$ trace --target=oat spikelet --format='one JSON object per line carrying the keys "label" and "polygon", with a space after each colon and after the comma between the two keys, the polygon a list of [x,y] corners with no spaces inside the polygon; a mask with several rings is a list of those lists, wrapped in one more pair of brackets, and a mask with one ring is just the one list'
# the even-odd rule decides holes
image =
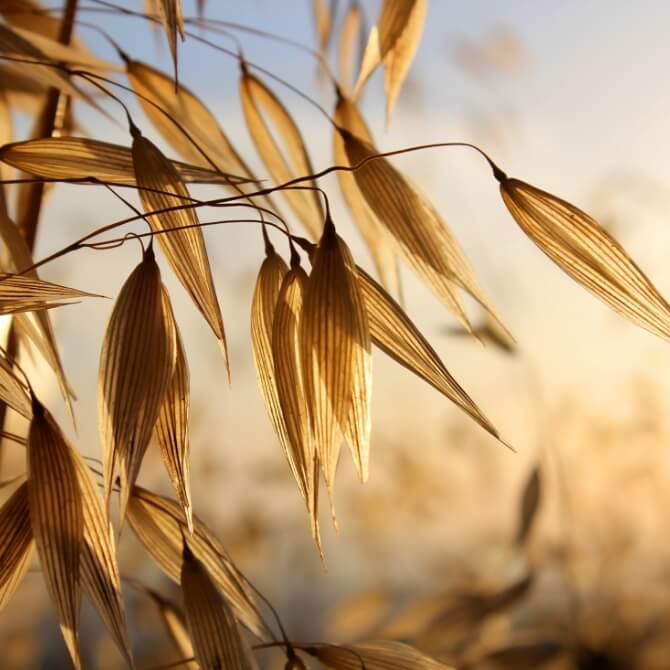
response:
{"label": "oat spikelet", "polygon": [[384,63],[384,79],[387,102],[386,111],[386,123],[389,124],[397,96],[401,88],[420,42],[427,12],[428,0],[384,0],[380,16],[376,25],[371,29],[364,53],[359,75],[354,91],[354,99],[358,98],[364,84],[380,63]]}
{"label": "oat spikelet", "polygon": [[542,472],[539,464],[536,464],[532,469],[525,483],[520,502],[518,524],[515,539],[515,545],[522,546],[526,541],[530,535],[540,507],[542,495]]}
{"label": "oat spikelet", "polygon": [[[458,289],[463,289],[479,302],[496,321],[502,323],[480,286],[460,246],[429,200],[424,196],[385,158],[379,158],[368,162],[354,172],[356,182],[367,203],[378,219],[389,231],[397,243],[398,248],[419,276],[435,294],[454,314],[470,332],[471,327],[457,293]],[[343,129],[340,130],[350,164],[355,165],[378,153],[375,147]]]}
{"label": "oat spikelet", "polygon": [[116,551],[113,528],[104,510],[102,502],[89,470],[78,452],[72,449],[71,454],[76,470],[82,499],[84,534],[80,568],[82,585],[130,668],[134,666],[128,635],[122,596],[120,576],[116,556]]}
{"label": "oat spikelet", "polygon": [[0,315],[37,310],[64,305],[66,301],[82,297],[100,297],[90,293],[48,282],[29,276],[4,273],[0,273]]}
{"label": "oat spikelet", "polygon": [[[141,487],[135,485],[130,498],[127,513],[128,520],[132,530],[161,569],[174,581],[179,583],[182,558],[182,539],[188,532],[180,506],[172,500],[152,493]],[[252,632],[259,637],[272,636],[271,631],[260,615],[255,603],[255,594],[210,529],[194,515],[193,520],[194,533],[188,538],[190,549],[207,570],[210,576],[234,610],[236,618]]]}
{"label": "oat spikelet", "polygon": [[[281,184],[301,175],[308,175],[314,172],[307,150],[298,126],[275,94],[262,82],[248,72],[243,63],[239,87],[240,97],[247,126],[255,146],[259,154],[276,184]],[[317,191],[284,189],[282,193],[297,217],[313,239],[318,239],[321,233],[320,222],[324,220],[324,211]],[[261,112],[265,112],[272,121],[275,129],[284,146],[284,153],[277,143]],[[305,181],[303,185],[314,186],[314,181]]]}
{"label": "oat spikelet", "polygon": [[190,484],[190,456],[189,433],[190,399],[190,378],[186,354],[166,289],[163,286],[163,301],[167,318],[176,334],[176,361],[175,368],[158,416],[155,433],[163,461],[175,491],[183,509],[189,532],[193,532]]}
{"label": "oat spikelet", "polygon": [[30,399],[23,385],[14,372],[13,365],[6,359],[4,355],[0,355],[0,402],[3,402],[27,419],[32,419],[32,408]]}
{"label": "oat spikelet", "polygon": [[[131,148],[87,138],[73,137],[50,137],[13,143],[0,147],[0,161],[36,177],[60,180],[79,180],[92,179],[111,184],[135,186],[137,184]],[[246,183],[248,178],[232,174],[220,173],[210,168],[175,161],[171,161],[180,178],[187,183]]]}
{"label": "oat spikelet", "polygon": [[[345,95],[349,95],[353,86],[352,77],[352,72],[355,66],[354,55],[356,52],[356,42],[362,34],[363,23],[363,19],[361,7],[356,3],[351,3],[347,9],[346,13],[341,26],[338,47],[338,83]],[[360,62],[358,66],[360,69]]]}
{"label": "oat spikelet", "polygon": [[[337,179],[345,201],[370,253],[377,273],[384,287],[396,296],[400,290],[396,256],[393,246],[394,242],[388,231],[378,219],[358,187],[354,174],[348,171],[337,171]],[[336,124],[365,142],[373,145],[373,139],[364,119],[353,101],[338,92],[338,98],[334,118]],[[335,128],[333,138],[333,152],[335,165],[350,165],[343,139],[339,131]]]}
{"label": "oat spikelet", "polygon": [[196,660],[202,669],[252,670],[253,666],[249,661],[250,650],[246,649],[230,606],[222,596],[206,570],[189,549],[188,542],[184,542],[180,582],[183,595],[187,623],[194,650]]}
{"label": "oat spikelet", "polygon": [[[158,243],[176,275],[195,303],[219,341],[228,367],[228,357],[222,316],[217,297],[203,235],[194,209],[188,207],[146,217],[153,231],[164,231],[185,226],[195,226],[184,230],[158,235]],[[140,198],[146,212],[159,211],[188,204],[189,195],[187,190],[171,162],[167,160],[156,146],[141,135],[134,125],[131,129],[133,136],[132,153],[137,183],[140,188]],[[145,189],[155,189],[175,195],[158,193]]]}
{"label": "oat spikelet", "polygon": [[[225,173],[235,173],[253,178],[252,173],[219,124],[217,119],[200,99],[181,83],[176,91],[174,79],[145,63],[128,59],[126,65],[128,78],[133,88],[138,94],[138,100],[144,112],[159,133],[181,157],[195,165],[211,168],[210,160]],[[193,143],[197,143],[204,151],[206,156]],[[160,109],[148,102],[145,97],[155,103]],[[191,139],[182,132],[182,127],[187,132]],[[175,124],[171,119],[177,120],[181,128]],[[168,113],[170,118],[160,110]]]}
{"label": "oat spikelet", "polygon": [[497,439],[505,444],[497,430],[449,372],[433,348],[409,318],[399,304],[371,277],[362,268],[357,267],[359,281],[364,298],[369,324],[372,342],[389,356],[431,385],[462,409],[483,428]]}
{"label": "oat spikelet", "polygon": [[176,366],[177,347],[174,323],[170,320],[161,281],[160,273],[151,245],[144,254],[142,261],[131,274],[119,293],[108,323],[101,352],[98,391],[99,420],[102,436],[105,493],[108,505],[116,468],[120,468],[120,514],[123,521],[129,493],[137,476]]}
{"label": "oat spikelet", "polygon": [[[74,417],[72,402],[75,396],[67,381],[58,350],[52,325],[48,312],[42,310],[29,315],[20,313],[15,316],[13,322],[19,341],[30,339],[35,348],[39,351],[56,375],[60,389],[71,417]],[[33,265],[33,258],[27,243],[21,232],[14,222],[10,219],[7,211],[4,190],[0,187],[0,236],[6,246],[11,262],[11,268],[15,271],[23,271]],[[33,271],[24,275],[24,279],[30,278],[38,280],[37,272]]]}
{"label": "oat spikelet", "polygon": [[159,13],[168,42],[174,66],[175,80],[177,80],[178,66],[178,60],[177,33],[184,41],[185,29],[181,4],[181,0],[160,0],[157,2]]}
{"label": "oat spikelet", "polygon": [[[194,651],[182,610],[174,603],[153,590],[143,587],[142,591],[152,599],[156,606],[160,617],[168,634],[172,640],[181,658],[194,658]],[[198,670],[199,666],[196,661],[184,662],[182,667],[188,670]]]}
{"label": "oat spikelet", "polygon": [[335,670],[359,670],[363,667],[367,670],[453,670],[448,666],[424,654],[410,645],[399,642],[387,640],[378,641],[362,642],[350,645],[322,645],[305,648],[305,651],[314,656],[326,666]]}
{"label": "oat spikelet", "polygon": [[31,525],[48,591],[58,614],[61,629],[72,660],[77,669],[82,668],[78,643],[81,594],[80,558],[84,543],[84,516],[81,490],[71,447],[66,442],[60,430],[46,410],[38,401],[33,400],[33,418],[30,425],[27,448],[28,478],[28,497]]}
{"label": "oat spikelet", "polygon": [[16,591],[29,567],[34,547],[30,518],[27,483],[23,482],[0,509],[0,612]]}
{"label": "oat spikelet", "polygon": [[292,269],[285,274],[277,297],[271,336],[271,349],[279,406],[286,433],[286,453],[291,469],[307,506],[312,534],[319,550],[321,549],[318,521],[318,496],[319,478],[318,459],[310,423],[301,356],[300,327],[305,292],[309,279],[300,265],[298,257],[295,253],[292,258]]}
{"label": "oat spikelet", "polygon": [[303,311],[300,323],[300,344],[306,396],[316,448],[327,485],[332,497],[335,473],[339,457],[340,435],[344,434],[350,443],[357,471],[362,481],[366,480],[369,448],[369,398],[371,382],[369,327],[353,261],[347,246],[337,234],[331,220],[327,219],[322,236],[312,259],[313,268],[305,291]]}
{"label": "oat spikelet", "polygon": [[519,180],[500,175],[500,190],[506,206],[518,224],[534,243],[566,273],[616,311],[647,330],[666,339],[670,339],[670,305],[617,241],[587,214],[564,200]]}

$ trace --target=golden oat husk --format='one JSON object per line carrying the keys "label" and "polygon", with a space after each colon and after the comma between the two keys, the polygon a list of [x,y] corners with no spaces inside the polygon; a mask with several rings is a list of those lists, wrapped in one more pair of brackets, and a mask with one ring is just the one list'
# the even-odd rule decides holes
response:
{"label": "golden oat husk", "polygon": [[412,322],[399,304],[371,277],[362,268],[357,267],[359,281],[365,302],[372,342],[389,356],[428,383],[458,406],[495,438],[505,444],[497,430],[449,372],[434,349]]}
{"label": "golden oat husk", "polygon": [[301,323],[305,291],[309,281],[305,272],[298,263],[298,256],[294,255],[291,270],[284,275],[276,301],[271,334],[271,353],[274,369],[278,405],[286,435],[286,455],[300,491],[307,506],[312,534],[317,546],[321,550],[318,516],[319,463],[310,423],[308,402],[305,390],[305,380],[302,366],[301,331]]}
{"label": "golden oat husk", "polygon": [[0,612],[11,598],[20,584],[30,565],[30,561],[34,548],[33,534],[31,526],[28,498],[28,484],[24,481],[0,509]]}
{"label": "golden oat husk", "polygon": [[319,459],[328,489],[332,494],[339,455],[340,435],[347,437],[359,476],[363,482],[367,479],[369,450],[371,373],[370,336],[367,315],[356,269],[347,246],[337,234],[331,220],[327,219],[322,236],[312,258],[312,270],[305,291],[300,327],[301,362],[312,430]]}
{"label": "golden oat husk", "polygon": [[[198,226],[198,219],[194,208],[183,208],[147,216],[147,220],[153,231],[158,232],[189,226],[190,228],[158,235],[158,242],[171,267],[218,339],[229,374],[228,355],[223,321],[202,231]],[[189,195],[185,185],[171,162],[167,160],[156,146],[142,135],[133,125],[130,130],[133,135],[132,154],[140,199],[146,212],[159,211],[181,206],[188,202]]]}
{"label": "golden oat husk", "polygon": [[670,339],[670,305],[620,244],[590,216],[568,202],[517,179],[500,177],[500,189],[505,205],[521,228],[536,245],[572,278],[590,291],[613,309],[643,328],[665,339]]}
{"label": "golden oat husk", "polygon": [[82,586],[92,602],[129,667],[134,666],[127,628],[121,588],[121,583],[117,561],[113,527],[105,512],[101,499],[88,468],[79,454],[73,449],[71,453],[76,468],[82,499],[84,534],[80,569]]}
{"label": "golden oat husk", "polygon": [[30,513],[30,520],[39,558],[49,594],[58,614],[61,630],[73,663],[78,670],[82,667],[78,643],[81,596],[81,555],[84,544],[84,516],[82,494],[71,447],[65,440],[60,430],[47,411],[38,401],[33,400],[33,418],[30,425],[27,448],[28,480],[28,498]]}
{"label": "golden oat husk", "polygon": [[333,670],[359,670],[363,667],[367,670],[453,670],[448,666],[428,656],[417,649],[405,643],[387,640],[363,642],[349,645],[325,645],[313,646],[304,648],[306,652],[315,657],[325,665]]}
{"label": "golden oat husk", "polygon": [[193,531],[192,518],[192,508],[190,486],[190,455],[189,432],[190,400],[190,378],[186,354],[165,286],[163,288],[163,300],[166,308],[165,313],[171,323],[176,335],[176,361],[173,374],[160,409],[155,429],[155,434],[160,450],[162,458],[176,494],[182,506],[189,531]]}
{"label": "golden oat husk", "polygon": [[141,262],[133,271],[121,289],[109,319],[102,346],[98,384],[98,408],[102,439],[105,495],[108,506],[117,466],[120,471],[120,516],[123,521],[128,499],[153,432],[162,405],[174,374],[177,353],[176,332],[169,315],[159,269],[154,256],[152,246],[148,247]]}
{"label": "golden oat husk", "polygon": [[[131,148],[87,138],[69,136],[44,138],[17,142],[0,147],[0,162],[21,170],[35,177],[57,180],[93,180],[114,185],[129,186],[136,186],[137,182]],[[220,173],[208,167],[202,167],[177,161],[171,161],[180,177],[186,183],[202,183],[237,184],[249,182],[248,178],[230,174]]]}
{"label": "golden oat husk", "polygon": [[250,650],[246,649],[238,628],[233,611],[212,580],[203,564],[193,555],[185,539],[180,579],[187,624],[193,646],[195,658],[201,668],[218,668],[230,670],[252,670],[252,665],[249,661]]}
{"label": "golden oat husk", "polygon": [[[155,494],[139,486],[135,486],[130,497],[127,512],[128,521],[134,533],[161,569],[174,581],[179,583],[181,566],[183,537],[189,533],[181,509],[176,502]],[[189,545],[196,558],[202,563],[221,592],[231,605],[237,619],[259,638],[272,636],[271,630],[264,621],[256,605],[256,595],[212,532],[195,514],[193,520],[194,531],[189,537]]]}
{"label": "golden oat husk", "polygon": [[[248,72],[243,62],[239,87],[240,98],[247,126],[255,146],[275,184],[281,184],[302,175],[308,175],[314,172],[302,135],[297,125],[285,107],[272,91],[260,80]],[[282,194],[312,239],[317,239],[321,233],[321,223],[324,219],[324,213],[319,194],[312,190],[283,189]],[[283,146],[283,150],[277,142],[264,117],[263,112],[271,119],[275,131]],[[313,180],[301,182],[301,186],[316,186]]]}
{"label": "golden oat husk", "polygon": [[[376,216],[358,187],[354,174],[348,171],[342,170],[337,172],[337,178],[342,194],[354,221],[365,242],[374,264],[375,270],[385,288],[395,295],[400,294],[400,283],[393,240],[389,232]],[[338,99],[334,116],[335,123],[360,139],[372,145],[373,139],[367,124],[354,102],[338,91]],[[351,166],[340,131],[335,129],[333,137],[333,154],[335,164]]]}

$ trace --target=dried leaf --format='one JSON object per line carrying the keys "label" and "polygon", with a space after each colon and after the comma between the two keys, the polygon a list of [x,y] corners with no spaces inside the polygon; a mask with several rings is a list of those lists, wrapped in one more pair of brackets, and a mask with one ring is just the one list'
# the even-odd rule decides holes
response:
{"label": "dried leaf", "polygon": [[370,430],[369,404],[371,385],[370,337],[367,316],[354,264],[347,246],[337,234],[332,221],[328,219],[312,260],[313,268],[305,290],[303,310],[300,322],[300,345],[307,403],[318,455],[328,489],[332,494],[339,453],[339,432],[343,433],[350,445],[357,470],[362,481],[367,480]]}
{"label": "dried leaf", "polygon": [[38,402],[34,400],[33,407],[34,416],[30,426],[27,449],[28,477],[28,496],[31,524],[43,572],[51,599],[58,613],[61,629],[72,660],[77,669],[82,667],[78,648],[79,614],[81,599],[80,568],[80,558],[84,542],[84,517],[81,492],[75,464],[72,455],[72,449],[49,414]]}
{"label": "dried leaf", "polygon": [[[303,138],[297,125],[275,94],[258,79],[249,73],[243,63],[239,89],[240,97],[247,126],[255,146],[276,185],[300,176],[314,173]],[[284,189],[282,193],[298,218],[313,239],[317,239],[321,234],[324,212],[318,193],[312,190],[302,190]],[[268,115],[284,145],[285,153],[280,149],[262,115],[261,109]],[[313,180],[302,182],[302,186],[316,186]]]}
{"label": "dried leaf", "polygon": [[184,599],[186,618],[194,650],[196,660],[202,668],[224,668],[231,670],[251,670],[252,666],[249,662],[249,652],[244,645],[234,616],[230,606],[222,596],[203,565],[196,559],[185,540],[183,551],[183,559],[180,582]]}
{"label": "dried leaf", "polygon": [[[221,346],[228,369],[228,357],[223,322],[202,232],[198,226],[198,218],[193,208],[165,212],[146,217],[153,231],[164,231],[186,226],[194,227],[165,234],[158,235],[158,241],[173,270],[210,326]],[[146,212],[159,211],[182,205],[190,195],[171,162],[167,160],[156,146],[144,137],[133,127],[133,161],[142,203]],[[156,189],[164,193],[159,193],[144,189]]]}
{"label": "dried leaf", "polygon": [[76,469],[82,500],[84,534],[80,568],[82,585],[129,666],[133,667],[132,653],[129,642],[121,589],[121,584],[117,562],[113,528],[105,513],[97,490],[91,478],[90,471],[79,454],[72,449],[71,454]]}
{"label": "dried leaf", "polygon": [[81,297],[102,297],[94,294],[40,280],[31,276],[4,273],[0,273],[0,315],[44,309],[48,307],[55,307],[65,305],[63,301]]}
{"label": "dried leaf", "polygon": [[[405,257],[426,284],[446,306],[450,308],[467,329],[471,330],[470,325],[456,292],[460,286],[485,308],[490,315],[500,323],[499,319],[477,282],[473,272],[459,245],[432,205],[418,190],[411,186],[407,179],[383,157],[368,162],[354,172],[357,184],[368,204],[379,220],[392,234]],[[374,147],[344,130],[340,129],[350,164],[355,166],[378,153]]]}
{"label": "dried leaf", "polygon": [[518,224],[537,246],[570,276],[618,312],[645,329],[666,339],[670,339],[670,305],[617,241],[613,238],[587,214],[565,201],[519,180],[505,177],[501,179],[500,188],[504,202]]}
{"label": "dried leaf", "polygon": [[116,469],[120,468],[120,516],[123,521],[129,495],[135,481],[175,369],[177,352],[175,324],[170,321],[167,297],[163,290],[159,269],[151,246],[144,254],[142,262],[135,268],[122,288],[116,301],[108,323],[101,352],[98,391],[99,421],[101,428],[104,464],[104,482],[107,505],[110,497]]}
{"label": "dried leaf", "polygon": [[[52,137],[14,143],[0,147],[0,161],[12,166],[36,177],[59,180],[79,180],[94,179],[104,183],[135,186],[136,180],[131,150],[126,147],[96,140],[77,137]],[[245,183],[248,179],[232,175],[222,175],[214,170],[178,162],[172,161],[177,172],[183,181],[194,183]]]}
{"label": "dried leaf", "polygon": [[[371,255],[377,273],[384,287],[395,295],[399,295],[399,279],[392,238],[387,230],[379,221],[359,189],[354,176],[350,171],[337,171],[337,178],[345,201]],[[339,93],[334,117],[335,123],[365,142],[372,144],[373,140],[365,121],[354,103]],[[336,128],[334,135],[334,162],[339,165],[350,165],[342,137]]]}
{"label": "dried leaf", "polygon": [[[127,514],[132,530],[162,570],[174,581],[179,583],[182,560],[182,539],[188,531],[178,503],[152,493],[136,485],[129,500]],[[194,532],[189,538],[189,546],[198,560],[202,563],[221,592],[231,605],[237,619],[258,637],[272,636],[271,632],[263,620],[256,606],[253,591],[211,531],[194,515]]]}
{"label": "dried leaf", "polygon": [[29,567],[34,547],[28,502],[28,486],[25,481],[0,508],[0,611],[5,607],[17,589]]}
{"label": "dried leaf", "polygon": [[397,362],[408,369],[435,388],[463,410],[491,435],[502,441],[498,432],[473,401],[448,371],[435,351],[398,304],[384,289],[361,268],[357,267],[359,282],[364,297],[372,342]]}
{"label": "dried leaf", "polygon": [[271,327],[271,350],[270,354],[276,386],[276,398],[281,422],[285,432],[283,446],[290,466],[308,510],[312,535],[320,550],[320,536],[317,516],[318,510],[318,491],[319,481],[318,460],[310,425],[308,405],[305,392],[305,382],[302,369],[300,337],[300,327],[304,297],[308,280],[306,273],[297,263],[294,256],[292,269],[284,274],[275,303]]}
{"label": "dried leaf", "polygon": [[365,642],[349,645],[323,645],[303,648],[305,651],[314,656],[326,666],[335,670],[384,670],[450,670],[448,666],[424,654],[410,645],[398,642],[385,640]]}
{"label": "dried leaf", "polygon": [[521,501],[518,525],[515,541],[516,545],[523,545],[526,540],[529,536],[539,508],[541,499],[541,471],[538,464],[532,470],[525,484]]}
{"label": "dried leaf", "polygon": [[187,360],[180,333],[165,289],[163,286],[164,304],[170,309],[166,309],[166,315],[171,322],[176,335],[176,362],[173,374],[159,413],[155,431],[162,458],[176,494],[183,508],[189,531],[192,532],[192,508],[190,490],[190,448],[189,444],[190,380]]}
{"label": "dried leaf", "polygon": [[175,80],[177,79],[178,63],[177,40],[177,31],[183,42],[185,34],[185,29],[181,5],[181,0],[158,0],[157,4],[170,49],[174,66],[175,76]]}

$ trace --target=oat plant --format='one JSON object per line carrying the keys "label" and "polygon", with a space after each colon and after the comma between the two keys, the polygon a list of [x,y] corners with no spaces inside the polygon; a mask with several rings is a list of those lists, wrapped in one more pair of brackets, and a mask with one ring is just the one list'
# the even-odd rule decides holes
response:
{"label": "oat plant", "polygon": [[[511,448],[412,321],[401,297],[400,272],[410,272],[420,279],[469,336],[494,338],[510,352],[515,342],[441,213],[401,169],[397,156],[411,152],[475,151],[489,168],[480,188],[500,189],[502,209],[555,264],[621,315],[658,336],[670,338],[670,306],[622,246],[588,214],[549,192],[508,175],[483,148],[456,139],[380,153],[358,102],[373,73],[382,68],[388,126],[430,12],[428,0],[384,0],[377,18],[356,1],[312,0],[316,45],[288,43],[313,61],[327,87],[328,108],[314,85],[256,65],[244,38],[284,39],[262,27],[210,19],[205,0],[194,17],[184,14],[179,0],[149,0],[121,5],[103,0],[67,0],[43,5],[36,0],[4,0],[0,5],[0,224],[0,313],[12,319],[0,356],[0,418],[3,450],[26,449],[26,474],[6,484],[13,490],[0,510],[0,610],[11,617],[11,599],[36,555],[73,667],[83,668],[79,637],[82,596],[89,597],[129,667],[135,667],[116,556],[120,527],[127,524],[159,569],[180,586],[184,598],[177,604],[128,575],[130,585],[156,604],[182,656],[166,667],[253,669],[259,650],[276,647],[284,656],[284,667],[387,670],[449,667],[402,640],[298,641],[282,625],[281,616],[246,577],[192,506],[189,460],[189,396],[190,378],[209,373],[189,366],[176,312],[157,261],[160,257],[181,284],[221,348],[220,367],[233,382],[221,305],[201,228],[241,222],[257,229],[258,276],[250,310],[253,357],[266,412],[306,508],[306,528],[323,558],[329,554],[320,534],[319,503],[328,497],[334,509],[341,448],[346,443],[361,483],[370,476],[372,350],[376,347],[456,405],[484,431]],[[142,249],[114,300],[100,349],[98,385],[99,463],[85,461],[39,397],[21,362],[30,348],[51,371],[74,421],[76,396],[61,361],[50,312],[74,301],[99,300],[95,286],[67,287],[48,281],[50,262],[86,248],[108,253],[139,239]],[[123,220],[109,221],[39,259],[33,253],[48,192],[62,183],[112,192],[128,210]],[[241,113],[264,171],[254,174],[220,119],[180,76],[180,55],[196,42],[208,49],[216,66],[238,69]],[[162,70],[136,59],[122,35],[107,32],[111,16],[136,24],[148,35],[162,30],[171,60]],[[297,96],[316,108],[332,141],[333,156],[313,156],[285,102]],[[373,267],[363,267],[350,251],[348,226],[333,217],[322,178],[334,172],[353,221],[369,250]],[[120,145],[82,132],[76,113],[87,106],[126,128],[127,140]],[[173,499],[159,495],[138,483],[143,460],[161,457],[174,490]],[[472,622],[524,594],[533,575],[499,593],[473,600]],[[516,543],[525,543],[539,501],[539,476],[536,472],[528,484]],[[114,46],[115,60],[103,60],[85,44],[92,34]],[[485,328],[473,325],[463,298],[478,303],[486,315]],[[188,187],[207,183],[213,196],[198,200]],[[21,432],[10,433],[7,422],[12,412],[23,418]],[[147,138],[148,124],[163,138],[167,152]],[[29,121],[26,136],[16,138],[18,116]],[[130,100],[144,111],[137,119]]]}

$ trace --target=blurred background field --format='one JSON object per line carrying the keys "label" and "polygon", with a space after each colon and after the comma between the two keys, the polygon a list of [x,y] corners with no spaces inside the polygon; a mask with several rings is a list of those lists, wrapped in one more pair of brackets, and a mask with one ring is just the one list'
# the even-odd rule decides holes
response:
{"label": "blurred background field", "polygon": [[[449,315],[406,270],[403,274],[407,310],[452,372],[518,452],[508,452],[436,392],[378,353],[374,357],[373,434],[370,483],[360,486],[348,458],[342,460],[336,497],[340,535],[331,529],[327,504],[322,510],[326,566],[314,551],[303,506],[265,413],[256,382],[249,337],[249,306],[262,252],[257,226],[231,225],[205,231],[231,349],[232,386],[214,340],[167,268],[165,272],[189,354],[192,383],[192,475],[195,512],[212,527],[243,571],[273,603],[294,640],[346,641],[385,636],[413,641],[419,648],[461,668],[636,668],[654,670],[670,667],[670,568],[666,518],[670,498],[668,345],[624,321],[563,275],[524,236],[504,208],[486,165],[471,151],[452,149],[416,153],[393,160],[432,200],[463,245],[484,286],[518,341],[512,354],[459,335]],[[432,0],[424,38],[389,131],[384,133],[382,82],[377,74],[365,93],[363,107],[380,149],[438,141],[466,140],[485,148],[508,173],[559,194],[589,212],[623,243],[665,296],[670,294],[667,258],[670,251],[669,95],[666,84],[670,6],[663,2],[549,3]],[[100,456],[95,395],[100,345],[111,300],[88,301],[53,314],[66,370],[77,393],[78,434],[69,433],[83,453]],[[0,619],[1,668],[67,668],[65,651],[39,572],[31,572]],[[237,96],[238,64],[187,40],[181,51],[180,78],[205,100],[253,168],[264,175],[245,128]],[[101,189],[60,185],[53,190],[40,225],[37,259],[85,232],[126,215],[122,206]],[[45,267],[45,279],[114,297],[139,255],[135,244],[108,253],[83,251]],[[308,0],[228,2],[209,1],[206,15],[252,25],[303,42],[316,43]],[[288,46],[239,33],[247,58],[268,67],[331,108],[333,97],[312,60]],[[178,659],[148,599],[129,588],[125,592],[139,669]],[[317,170],[332,163],[330,129],[317,112],[277,84],[270,84],[298,120]],[[132,56],[170,70],[164,37],[154,39],[144,25],[127,18],[99,19]],[[120,541],[121,569],[175,599],[178,592],[152,564],[126,528]],[[83,618],[82,643],[93,668],[122,668],[121,659],[89,608]],[[334,218],[360,264],[371,266],[331,176],[320,183],[333,198]],[[540,503],[529,537],[516,544],[522,496],[534,468],[541,473]],[[76,119],[91,136],[128,145],[126,130],[79,106]],[[169,485],[155,453],[146,460],[140,482],[169,495]],[[10,445],[1,464],[4,479],[24,470],[22,448]],[[64,427],[69,424],[51,376],[41,376],[42,390]],[[82,28],[80,34],[98,55],[116,58],[101,36]],[[379,2],[364,1],[368,25],[376,18]],[[27,131],[26,119],[16,115],[17,136]],[[164,147],[147,122],[142,129]],[[186,14],[195,14],[195,3],[184,2]]]}

